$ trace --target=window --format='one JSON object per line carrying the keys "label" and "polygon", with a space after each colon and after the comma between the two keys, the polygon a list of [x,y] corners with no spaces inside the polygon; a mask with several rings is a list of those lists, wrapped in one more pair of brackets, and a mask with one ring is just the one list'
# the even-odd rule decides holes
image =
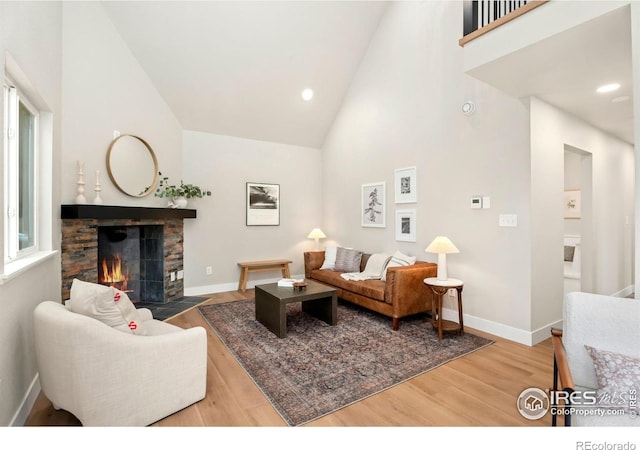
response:
{"label": "window", "polygon": [[5,262],[9,262],[37,251],[38,247],[38,239],[36,226],[37,196],[37,179],[38,135],[39,114],[26,97],[19,89],[15,87],[10,78],[5,77],[4,94],[4,145],[5,153],[4,157],[5,169],[4,204],[5,226]]}

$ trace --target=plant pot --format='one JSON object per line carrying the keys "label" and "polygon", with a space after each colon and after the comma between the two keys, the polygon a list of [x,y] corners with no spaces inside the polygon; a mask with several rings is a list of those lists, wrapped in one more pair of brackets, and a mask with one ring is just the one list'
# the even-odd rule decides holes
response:
{"label": "plant pot", "polygon": [[172,198],[170,203],[169,204],[170,207],[174,208],[178,208],[182,209],[187,207],[188,202],[186,198],[184,197],[174,197],[176,198]]}

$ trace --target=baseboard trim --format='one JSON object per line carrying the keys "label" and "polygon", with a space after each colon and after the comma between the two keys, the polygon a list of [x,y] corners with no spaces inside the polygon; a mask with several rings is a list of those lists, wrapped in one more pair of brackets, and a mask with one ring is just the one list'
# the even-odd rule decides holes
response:
{"label": "baseboard trim", "polygon": [[[216,293],[234,291],[238,289],[238,282],[233,282],[231,283],[226,283],[207,285],[203,286],[189,287],[184,287],[184,296],[198,296]],[[255,288],[256,285],[278,282],[283,277],[278,277],[276,278],[271,278],[252,281],[247,281],[247,289]],[[305,279],[304,273],[290,276],[293,278],[299,279],[300,278]]]}
{"label": "baseboard trim", "polygon": [[8,425],[14,427],[24,426],[33,407],[41,391],[41,387],[39,381],[39,374],[36,374],[32,382],[21,403],[20,407]]}
{"label": "baseboard trim", "polygon": [[[534,331],[527,331],[467,314],[463,314],[464,325],[511,341],[530,346],[535,345],[550,337],[550,331],[552,327],[559,327],[563,321],[558,321],[540,328]],[[443,308],[443,319],[458,322],[458,314],[457,310]]]}
{"label": "baseboard trim", "polygon": [[634,294],[634,285],[630,285],[625,288],[615,293],[611,294],[611,296],[624,298]]}

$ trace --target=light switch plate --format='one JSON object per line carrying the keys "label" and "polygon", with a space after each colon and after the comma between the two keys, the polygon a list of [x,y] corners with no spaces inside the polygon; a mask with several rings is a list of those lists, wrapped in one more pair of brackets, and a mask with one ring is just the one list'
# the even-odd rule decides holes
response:
{"label": "light switch plate", "polygon": [[515,214],[501,214],[499,217],[499,226],[502,227],[517,227],[517,215]]}
{"label": "light switch plate", "polygon": [[482,199],[482,208],[485,209],[489,209],[490,207],[490,197],[488,196],[483,196]]}

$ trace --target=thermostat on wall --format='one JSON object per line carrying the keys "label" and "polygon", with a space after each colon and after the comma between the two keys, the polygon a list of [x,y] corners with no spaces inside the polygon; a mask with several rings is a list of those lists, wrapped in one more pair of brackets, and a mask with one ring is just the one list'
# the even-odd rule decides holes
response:
{"label": "thermostat on wall", "polygon": [[478,196],[476,196],[471,198],[471,208],[474,209],[481,209],[482,207],[482,197]]}

